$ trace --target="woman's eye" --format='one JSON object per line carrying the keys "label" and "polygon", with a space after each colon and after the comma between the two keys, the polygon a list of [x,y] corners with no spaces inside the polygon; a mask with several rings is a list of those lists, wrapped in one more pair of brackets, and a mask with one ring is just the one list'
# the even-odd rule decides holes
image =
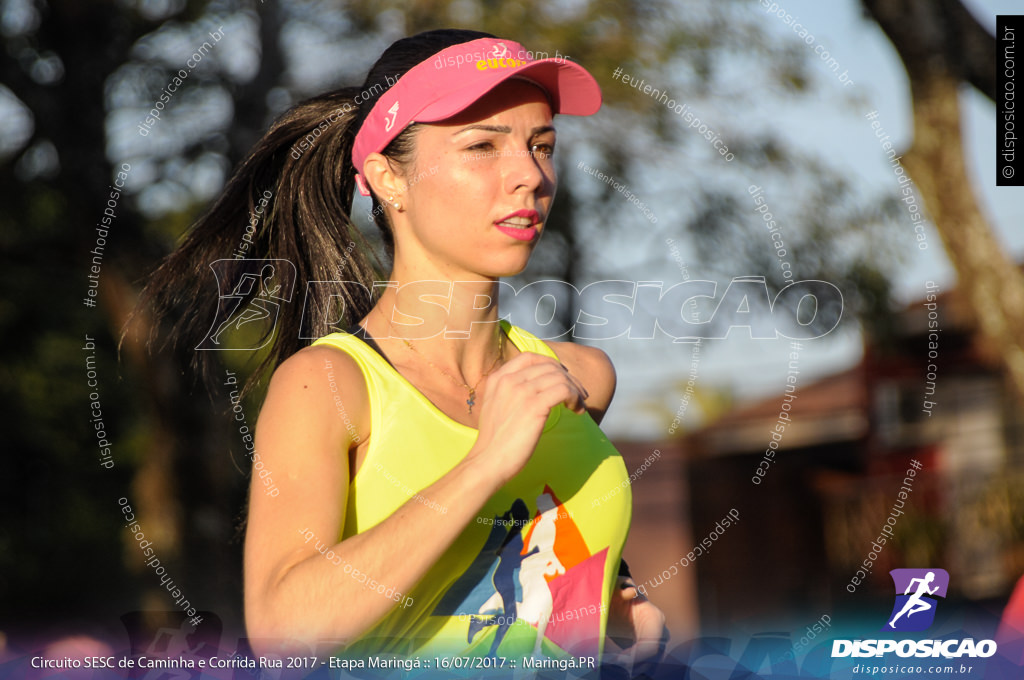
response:
{"label": "woman's eye", "polygon": [[469,147],[468,150],[473,151],[480,151],[492,149],[493,145],[488,141],[482,141],[484,142],[479,142]]}
{"label": "woman's eye", "polygon": [[553,157],[554,148],[554,144],[539,143],[531,146],[531,152],[534,156],[547,159]]}

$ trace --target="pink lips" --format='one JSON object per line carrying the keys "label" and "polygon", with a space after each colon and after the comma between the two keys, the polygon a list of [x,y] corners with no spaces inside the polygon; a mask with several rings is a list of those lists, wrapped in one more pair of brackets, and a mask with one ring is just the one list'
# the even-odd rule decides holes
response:
{"label": "pink lips", "polygon": [[508,215],[495,222],[495,227],[500,231],[520,241],[532,241],[539,233],[536,225],[541,222],[538,211],[522,209]]}

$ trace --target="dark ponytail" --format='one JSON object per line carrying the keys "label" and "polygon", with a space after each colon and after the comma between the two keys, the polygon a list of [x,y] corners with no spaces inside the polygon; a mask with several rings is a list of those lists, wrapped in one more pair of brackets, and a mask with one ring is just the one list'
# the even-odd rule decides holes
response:
{"label": "dark ponytail", "polygon": [[[351,219],[355,171],[350,158],[355,134],[382,92],[408,70],[447,47],[492,35],[473,31],[446,29],[426,32],[397,41],[386,50],[370,70],[363,87],[340,89],[299,102],[277,119],[237,169],[217,201],[193,226],[178,249],[166,257],[147,282],[135,312],[151,307],[157,319],[173,318],[168,344],[194,349],[193,366],[209,379],[211,349],[261,349],[266,354],[244,389],[249,391],[261,375],[317,338],[357,321],[372,309],[373,282],[386,276],[379,259]],[[248,309],[253,300],[257,314],[246,327],[259,326],[259,333],[249,332],[242,347],[220,346],[220,330],[234,314]],[[407,127],[382,153],[402,169],[411,162],[416,124]],[[379,197],[372,196],[373,214],[389,259],[393,254],[393,236]],[[362,284],[343,286],[341,280]]]}

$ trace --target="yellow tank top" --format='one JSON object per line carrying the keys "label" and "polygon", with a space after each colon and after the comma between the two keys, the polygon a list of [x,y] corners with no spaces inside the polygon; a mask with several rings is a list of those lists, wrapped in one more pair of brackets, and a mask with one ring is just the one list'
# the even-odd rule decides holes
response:
{"label": "yellow tank top", "polygon": [[[588,414],[578,415],[561,405],[552,409],[534,453],[522,471],[497,492],[419,583],[373,628],[340,654],[346,657],[386,654],[409,656],[538,657],[601,656],[608,611],[631,518],[631,495],[624,460]],[[450,419],[360,338],[344,331],[319,338],[313,345],[330,345],[347,353],[359,364],[368,388],[372,432],[364,462],[350,482],[343,539],[372,528],[406,502],[431,502],[416,494],[447,473],[470,451],[479,431]],[[501,325],[518,350],[556,357],[548,345],[531,334],[502,320]],[[442,523],[448,510],[431,504]],[[387,577],[374,575],[385,586]]]}

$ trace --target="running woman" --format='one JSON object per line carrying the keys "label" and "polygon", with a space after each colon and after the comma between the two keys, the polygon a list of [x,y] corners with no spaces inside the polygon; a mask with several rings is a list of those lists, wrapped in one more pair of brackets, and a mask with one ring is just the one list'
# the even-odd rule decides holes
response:
{"label": "running woman", "polygon": [[[600,87],[584,68],[563,58],[535,59],[521,44],[473,31],[437,30],[398,40],[376,61],[362,87],[338,89],[297,104],[278,119],[237,170],[219,200],[153,277],[146,298],[165,311],[189,303],[195,311],[181,323],[185,337],[201,337],[224,310],[209,294],[223,278],[226,286],[272,261],[281,277],[276,313],[264,336],[267,367],[275,368],[256,427],[255,452],[281,492],[272,498],[254,486],[250,494],[244,560],[245,621],[258,654],[286,648],[349,657],[387,653],[405,656],[543,657],[602,656],[610,636],[634,662],[658,658],[667,640],[663,614],[636,589],[621,558],[632,512],[628,490],[599,505],[590,502],[629,480],[622,458],[597,426],[614,395],[615,370],[599,349],[565,342],[544,342],[498,316],[498,279],[522,272],[543,234],[556,191],[554,115],[591,115],[601,107]],[[383,271],[351,218],[354,192],[369,195],[390,268],[383,285],[373,285]],[[218,282],[207,271],[213,261],[226,259],[253,207],[267,190],[274,196],[245,259],[217,263]]]}

